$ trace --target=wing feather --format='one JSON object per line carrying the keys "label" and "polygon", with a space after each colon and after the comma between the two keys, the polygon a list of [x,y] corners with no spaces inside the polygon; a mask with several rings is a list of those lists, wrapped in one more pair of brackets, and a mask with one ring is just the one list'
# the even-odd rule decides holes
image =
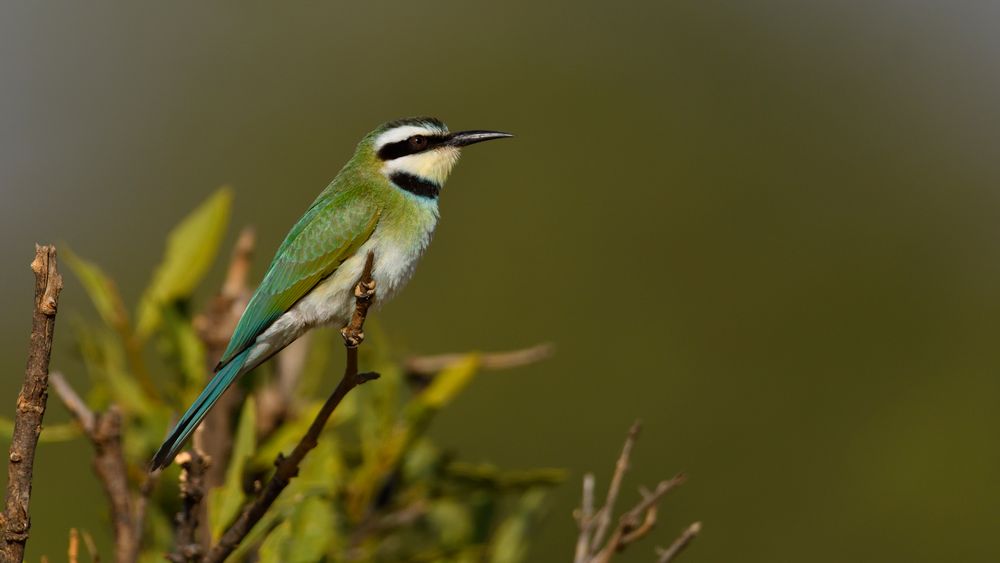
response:
{"label": "wing feather", "polygon": [[353,197],[349,191],[325,198],[321,196],[293,228],[279,249],[260,285],[252,297],[216,370],[218,370],[247,348],[276,320],[324,279],[330,275],[370,237],[380,216],[380,208],[363,198]]}

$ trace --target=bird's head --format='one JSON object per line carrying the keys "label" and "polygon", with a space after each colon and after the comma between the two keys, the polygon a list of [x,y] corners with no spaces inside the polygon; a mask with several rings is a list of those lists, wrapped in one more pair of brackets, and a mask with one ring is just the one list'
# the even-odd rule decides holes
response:
{"label": "bird's head", "polygon": [[371,133],[362,144],[370,153],[382,174],[402,189],[422,195],[435,196],[444,183],[460,155],[461,147],[489,140],[511,137],[509,133],[479,130],[452,132],[438,119],[427,117],[417,117],[398,120],[384,124]]}

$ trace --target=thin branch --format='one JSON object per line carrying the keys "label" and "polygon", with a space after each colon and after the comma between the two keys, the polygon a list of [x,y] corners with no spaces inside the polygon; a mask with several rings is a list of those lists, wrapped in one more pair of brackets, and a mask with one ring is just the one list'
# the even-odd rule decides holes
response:
{"label": "thin branch", "polygon": [[583,479],[582,499],[581,506],[578,516],[578,523],[580,530],[576,546],[576,550],[574,558],[574,563],[585,563],[589,560],[591,535],[594,523],[593,515],[594,509],[594,498],[595,478],[592,473],[586,473]]}
{"label": "thin branch", "polygon": [[163,469],[158,469],[146,475],[139,492],[135,505],[134,517],[135,533],[135,556],[139,555],[145,528],[145,524],[150,498],[158,483]]}
{"label": "thin branch", "polygon": [[256,393],[257,421],[257,435],[261,441],[272,434],[276,428],[294,412],[295,401],[294,391],[307,363],[313,333],[307,332],[294,341],[276,355],[273,362],[274,372],[269,382]]}
{"label": "thin branch", "polygon": [[139,500],[133,504],[128,481],[128,472],[122,447],[122,415],[118,406],[112,405],[104,413],[95,413],[91,411],[65,378],[60,373],[53,373],[50,377],[53,389],[81,426],[95,448],[93,466],[109,501],[115,537],[115,561],[122,563],[135,561],[139,553],[145,513],[145,504],[155,482],[156,475],[148,476]]}
{"label": "thin branch", "polygon": [[[206,355],[206,381],[214,375],[217,363],[224,352],[251,296],[247,281],[256,244],[255,232],[250,226],[241,230],[233,247],[225,278],[219,292],[193,321],[194,327],[205,347]],[[233,431],[233,415],[243,402],[244,387],[232,385],[222,394],[201,425],[192,442],[192,447],[197,447],[213,462],[207,466],[204,478],[204,487],[206,491],[222,485],[231,452]],[[197,541],[205,552],[210,545],[211,535],[208,525],[207,510],[203,503],[190,509],[198,512]]]}
{"label": "thin branch", "polygon": [[82,534],[83,540],[89,556],[92,563],[100,563],[100,556],[95,543],[91,534],[83,529]]}
{"label": "thin branch", "polygon": [[[513,368],[539,362],[551,356],[554,351],[554,346],[550,343],[542,343],[531,347],[511,351],[481,354],[479,361],[480,369],[489,369],[496,370]],[[404,368],[408,374],[420,376],[431,376],[465,358],[467,354],[441,354],[439,355],[411,357],[404,361]]]}
{"label": "thin branch", "polygon": [[604,547],[592,561],[603,563],[610,561],[613,554],[622,551],[629,545],[640,539],[649,533],[655,525],[657,516],[657,503],[671,490],[685,481],[684,474],[679,474],[669,480],[661,481],[652,493],[644,492],[642,500],[634,507],[619,518],[619,522]]}
{"label": "thin branch", "polygon": [[605,503],[599,511],[597,517],[597,528],[591,543],[591,549],[595,550],[602,545],[611,521],[615,503],[620,490],[621,483],[628,468],[629,459],[641,426],[640,421],[635,421],[630,428],[621,453],[616,463],[616,467],[609,487]]}
{"label": "thin branch", "polygon": [[177,563],[196,562],[201,560],[203,549],[198,537],[199,522],[201,514],[200,504],[205,494],[205,488],[204,477],[211,460],[196,446],[179,454],[176,459],[181,467],[180,486],[180,494],[182,502],[182,510],[176,517],[177,530],[175,551],[168,556],[169,560]]}
{"label": "thin branch", "polygon": [[48,373],[59,294],[62,288],[62,279],[57,269],[56,247],[36,245],[36,256],[30,266],[35,276],[35,301],[28,359],[23,384],[18,398],[12,438],[9,451],[8,482],[4,511],[0,518],[0,556],[5,561],[22,561],[30,527],[30,514],[29,510],[35,452],[47,403]]}
{"label": "thin branch", "polygon": [[701,531],[702,525],[700,522],[694,522],[682,532],[680,536],[665,550],[662,549],[658,550],[658,556],[657,563],[669,563],[686,548]]}
{"label": "thin branch", "polygon": [[[652,492],[640,487],[641,500],[619,517],[616,526],[612,529],[610,524],[621,487],[640,428],[637,420],[630,429],[615,467],[604,506],[594,512],[593,503],[593,474],[586,474],[584,478],[581,507],[576,513],[579,529],[574,559],[574,563],[609,563],[615,554],[649,534],[657,523],[659,503],[666,494],[685,481],[685,475],[679,474],[668,480],[661,481]],[[669,557],[673,557],[691,540],[687,537],[682,545],[677,542],[667,551],[674,550]],[[692,536],[701,528],[699,524],[690,528]],[[605,542],[605,537],[610,529],[610,534]]]}
{"label": "thin branch", "polygon": [[69,543],[67,552],[68,562],[71,563],[78,563],[79,545],[79,531],[75,528],[70,528]]}
{"label": "thin branch", "polygon": [[[214,373],[216,365],[226,348],[252,293],[248,287],[247,282],[255,247],[255,232],[251,227],[244,227],[238,236],[232,251],[224,282],[219,292],[206,307],[204,312],[196,317],[193,322],[195,329],[206,349],[206,378],[210,379]],[[222,484],[229,458],[233,433],[232,418],[234,411],[239,408],[243,398],[243,387],[234,384],[224,392],[201,425],[201,432],[195,438],[195,442],[212,461],[206,473],[206,486],[209,490]],[[207,548],[208,533],[207,520],[203,518],[199,536]]]}
{"label": "thin branch", "polygon": [[341,330],[347,350],[347,359],[344,375],[313,421],[308,430],[289,456],[280,455],[275,463],[276,469],[272,477],[224,534],[204,559],[205,563],[221,563],[232,553],[297,474],[301,463],[307,453],[315,447],[328,420],[347,393],[357,386],[378,377],[375,373],[359,373],[357,346],[364,340],[363,327],[368,310],[375,298],[375,283],[372,277],[374,255],[369,253],[362,275],[355,288],[355,311],[348,325]]}

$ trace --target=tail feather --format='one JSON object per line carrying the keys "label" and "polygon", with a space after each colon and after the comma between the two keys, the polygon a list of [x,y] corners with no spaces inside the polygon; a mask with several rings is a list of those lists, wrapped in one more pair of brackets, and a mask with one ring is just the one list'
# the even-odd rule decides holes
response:
{"label": "tail feather", "polygon": [[149,468],[153,470],[167,466],[173,459],[189,437],[216,402],[237,377],[249,354],[249,349],[236,356],[217,373],[181,418],[154,456]]}

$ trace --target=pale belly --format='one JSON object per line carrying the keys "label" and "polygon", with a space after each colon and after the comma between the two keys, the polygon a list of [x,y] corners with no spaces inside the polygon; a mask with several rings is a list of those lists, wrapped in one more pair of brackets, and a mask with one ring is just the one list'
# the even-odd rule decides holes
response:
{"label": "pale belly", "polygon": [[376,284],[375,303],[376,307],[390,300],[411,278],[417,263],[426,248],[432,233],[433,226],[425,234],[408,240],[376,229],[371,238],[359,248],[358,252],[344,262],[330,277],[323,281],[278,319],[258,338],[241,372],[245,373],[289,344],[311,328],[327,325],[345,327],[354,311],[355,302],[353,291],[363,272],[368,253],[374,252],[373,278]]}

